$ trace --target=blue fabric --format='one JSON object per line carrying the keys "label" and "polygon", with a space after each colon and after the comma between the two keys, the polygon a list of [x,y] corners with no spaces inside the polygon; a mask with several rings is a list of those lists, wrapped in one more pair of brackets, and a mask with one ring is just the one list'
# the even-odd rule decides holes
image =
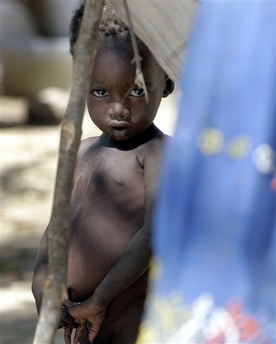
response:
{"label": "blue fabric", "polygon": [[[142,332],[141,343],[155,342],[194,343],[276,343],[275,329],[276,293],[275,285],[276,265],[276,185],[275,169],[276,139],[275,24],[275,2],[260,1],[256,2],[203,2],[200,7],[188,48],[188,56],[183,75],[182,89],[183,93],[174,138],[167,144],[155,217],[154,249],[157,259]],[[233,330],[237,337],[226,332],[229,326],[218,325],[223,317],[219,318],[217,314],[223,314],[234,323]],[[205,317],[196,331],[185,325],[201,317]],[[164,330],[164,324],[168,322],[168,312],[172,323],[178,323]],[[183,325],[186,330],[181,332]]]}

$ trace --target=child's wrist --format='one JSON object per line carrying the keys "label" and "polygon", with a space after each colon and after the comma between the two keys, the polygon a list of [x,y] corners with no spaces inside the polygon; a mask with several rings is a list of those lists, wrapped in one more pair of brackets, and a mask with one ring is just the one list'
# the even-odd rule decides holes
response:
{"label": "child's wrist", "polygon": [[94,294],[91,296],[91,300],[95,305],[95,303],[100,306],[103,307],[107,307],[111,301],[108,297],[105,296],[107,295],[102,295],[102,293],[101,293],[96,290],[95,290]]}

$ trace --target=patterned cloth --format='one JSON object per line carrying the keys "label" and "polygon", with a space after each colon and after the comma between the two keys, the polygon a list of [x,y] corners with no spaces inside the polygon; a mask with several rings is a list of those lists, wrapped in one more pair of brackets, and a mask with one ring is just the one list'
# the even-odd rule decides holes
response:
{"label": "patterned cloth", "polygon": [[174,138],[167,144],[155,218],[154,249],[157,260],[152,271],[152,280],[144,319],[138,340],[139,344],[152,343],[205,344],[276,343],[276,325],[275,321],[276,301],[275,277],[276,271],[276,163],[275,48],[275,3],[271,1],[243,2],[232,1],[220,2],[202,2],[188,47],[189,52],[182,83],[183,94]]}

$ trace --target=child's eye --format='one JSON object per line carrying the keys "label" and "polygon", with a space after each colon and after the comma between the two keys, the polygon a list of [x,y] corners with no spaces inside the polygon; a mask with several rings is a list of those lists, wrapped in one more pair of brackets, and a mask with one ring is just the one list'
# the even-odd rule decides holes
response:
{"label": "child's eye", "polygon": [[95,90],[91,92],[93,93],[92,94],[96,97],[100,97],[99,98],[108,96],[108,95],[107,91],[103,90]]}
{"label": "child's eye", "polygon": [[131,91],[130,95],[136,97],[140,97],[144,95],[145,93],[143,89],[144,88],[135,88]]}

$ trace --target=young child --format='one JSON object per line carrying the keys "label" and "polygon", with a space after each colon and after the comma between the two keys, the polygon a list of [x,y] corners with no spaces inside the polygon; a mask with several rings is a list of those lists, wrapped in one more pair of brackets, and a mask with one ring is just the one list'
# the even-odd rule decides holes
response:
{"label": "young child", "polygon": [[[141,318],[146,291],[148,270],[151,254],[150,240],[151,224],[151,216],[158,177],[161,151],[165,135],[153,124],[161,99],[169,95],[174,89],[174,84],[160,67],[145,45],[138,40],[139,51],[142,58],[142,67],[149,98],[146,103],[144,90],[135,85],[135,65],[131,62],[133,58],[133,50],[128,28],[114,13],[110,7],[105,6],[98,34],[97,51],[87,102],[89,114],[92,120],[103,133],[98,137],[92,137],[82,141],[78,154],[72,198],[70,243],[69,247],[67,288],[70,300],[64,305],[60,326],[65,328],[65,342],[70,344],[73,327],[76,327],[74,343],[129,344],[135,343]],[[38,251],[32,287],[38,311],[41,305],[43,285],[47,271],[47,228]],[[77,39],[83,13],[83,5],[74,15],[71,25],[71,53]]]}

